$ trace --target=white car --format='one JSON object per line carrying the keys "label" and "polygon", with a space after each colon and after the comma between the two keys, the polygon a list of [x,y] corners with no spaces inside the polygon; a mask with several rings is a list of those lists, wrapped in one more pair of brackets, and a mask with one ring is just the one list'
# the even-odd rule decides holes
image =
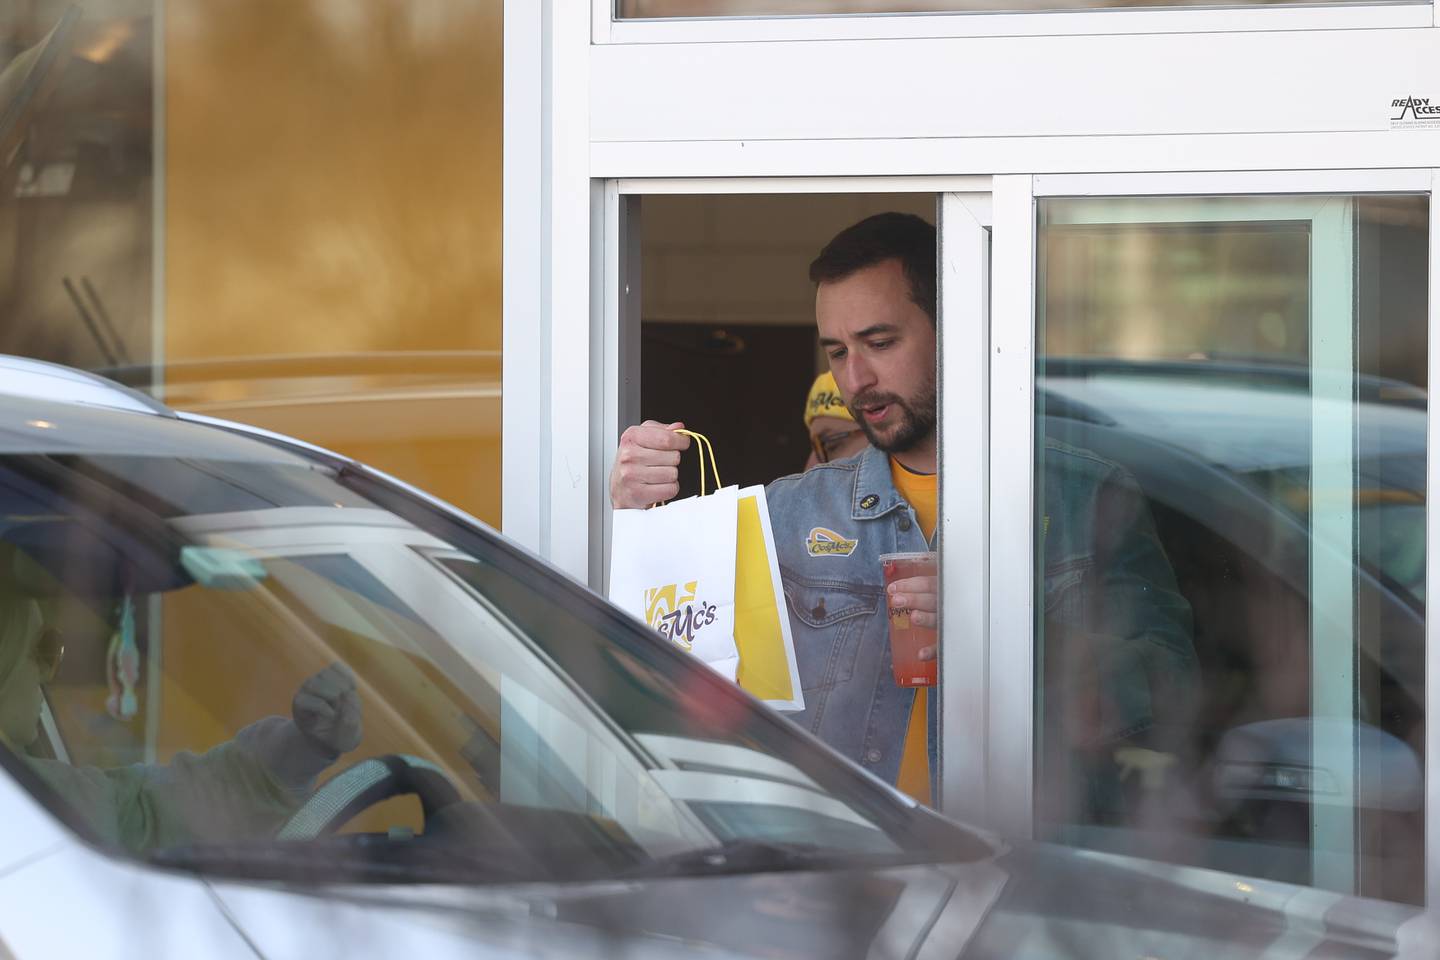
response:
{"label": "white car", "polygon": [[1429,941],[1414,908],[1335,896],[1280,883],[1037,844],[1009,844],[945,820],[905,799],[601,599],[449,507],[347,459],[250,428],[181,415],[109,381],[31,360],[0,359],[0,823],[0,952],[15,957],[649,957],[1032,957],[1385,955]]}

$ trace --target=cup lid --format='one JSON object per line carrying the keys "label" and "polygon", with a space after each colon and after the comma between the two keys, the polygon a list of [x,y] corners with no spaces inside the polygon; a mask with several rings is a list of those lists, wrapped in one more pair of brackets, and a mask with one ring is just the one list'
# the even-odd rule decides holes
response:
{"label": "cup lid", "polygon": [[938,558],[938,554],[933,551],[920,551],[916,552],[911,552],[889,553],[880,555],[879,559],[882,563],[893,560],[922,559],[933,559]]}

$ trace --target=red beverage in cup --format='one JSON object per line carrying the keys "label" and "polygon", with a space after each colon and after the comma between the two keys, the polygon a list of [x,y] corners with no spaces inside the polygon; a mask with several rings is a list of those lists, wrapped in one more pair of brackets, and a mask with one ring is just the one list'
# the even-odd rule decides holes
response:
{"label": "red beverage in cup", "polygon": [[894,607],[889,598],[889,587],[893,582],[921,576],[935,576],[938,568],[936,554],[932,552],[885,554],[880,557],[886,591],[886,601],[889,606],[889,632],[894,680],[901,687],[933,686],[937,681],[937,659],[920,660],[920,649],[938,644],[935,628],[917,626],[912,623],[910,609]]}

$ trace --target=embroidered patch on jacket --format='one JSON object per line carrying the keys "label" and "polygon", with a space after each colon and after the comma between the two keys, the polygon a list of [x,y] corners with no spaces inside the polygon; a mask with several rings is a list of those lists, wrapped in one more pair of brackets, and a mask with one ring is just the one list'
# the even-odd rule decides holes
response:
{"label": "embroidered patch on jacket", "polygon": [[816,527],[811,530],[806,542],[807,552],[813,557],[848,556],[852,554],[858,545],[858,539],[849,539],[834,531],[826,528]]}

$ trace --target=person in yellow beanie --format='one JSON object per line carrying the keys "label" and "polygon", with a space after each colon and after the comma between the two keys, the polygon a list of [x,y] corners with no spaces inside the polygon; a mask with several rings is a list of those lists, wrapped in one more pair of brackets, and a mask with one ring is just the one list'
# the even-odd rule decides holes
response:
{"label": "person in yellow beanie", "polygon": [[827,371],[817,376],[807,397],[804,414],[804,421],[809,433],[812,451],[805,465],[806,471],[818,464],[853,456],[866,448],[868,441],[842,398],[833,374]]}

